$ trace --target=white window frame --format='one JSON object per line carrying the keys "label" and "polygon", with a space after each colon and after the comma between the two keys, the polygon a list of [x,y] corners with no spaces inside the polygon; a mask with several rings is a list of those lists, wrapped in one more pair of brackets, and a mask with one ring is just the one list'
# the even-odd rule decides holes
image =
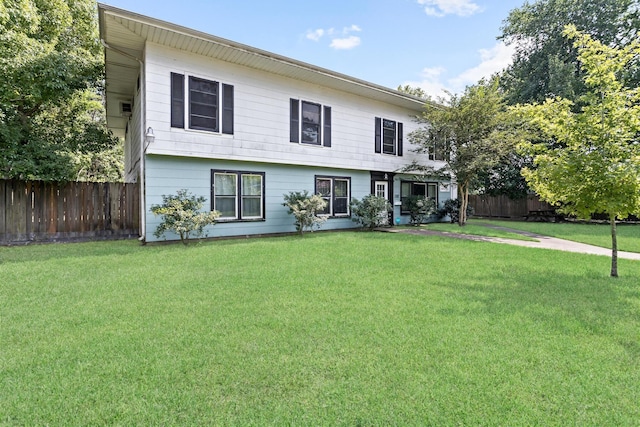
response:
{"label": "white window frame", "polygon": [[[345,217],[349,217],[351,214],[350,210],[351,184],[351,177],[319,176],[315,176],[315,182],[316,194],[320,194],[327,203],[327,212],[322,214],[332,218]],[[336,182],[346,182],[347,196],[340,196],[339,199],[346,199],[346,212],[335,213],[336,205],[335,201],[339,198],[335,194],[335,190]],[[318,181],[328,181],[330,192],[328,195],[323,195],[318,192]]]}
{"label": "white window frame", "polygon": [[[217,170],[212,170],[211,210],[217,210],[217,198],[231,198],[232,196],[228,195],[217,196],[216,191],[216,176],[221,175],[234,176],[235,182],[235,193],[233,197],[235,216],[221,216],[217,219],[222,222],[239,221],[252,221],[265,219],[265,173],[261,172],[241,171]],[[245,195],[244,192],[243,176],[260,177],[260,196],[250,195]],[[260,209],[259,215],[251,215],[247,216],[243,215],[245,199],[249,197],[253,199],[259,197],[260,201],[259,205]]]}

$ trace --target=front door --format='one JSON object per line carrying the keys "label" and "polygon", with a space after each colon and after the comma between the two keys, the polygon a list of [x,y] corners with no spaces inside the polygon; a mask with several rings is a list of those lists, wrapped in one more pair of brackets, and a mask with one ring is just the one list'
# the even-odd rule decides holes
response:
{"label": "front door", "polygon": [[[388,181],[375,181],[374,187],[375,191],[375,196],[382,197],[389,201],[388,192]],[[383,224],[388,226],[389,222],[388,212],[380,212],[380,215],[383,219]]]}

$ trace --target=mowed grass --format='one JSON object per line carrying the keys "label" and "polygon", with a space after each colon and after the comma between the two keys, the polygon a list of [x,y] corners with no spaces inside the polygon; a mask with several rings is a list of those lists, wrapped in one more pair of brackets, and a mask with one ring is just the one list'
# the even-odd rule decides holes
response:
{"label": "mowed grass", "polygon": [[516,233],[484,226],[481,222],[476,222],[472,220],[468,220],[464,227],[461,227],[456,223],[437,222],[421,225],[420,228],[429,230],[460,234],[465,234],[492,237],[530,241],[535,241],[535,239]]}
{"label": "mowed grass", "polygon": [[609,278],[609,258],[454,239],[387,233],[341,232],[291,237],[207,242],[185,248],[180,245],[142,246],[130,241],[0,248],[0,425],[531,425],[632,426],[640,420],[640,262],[620,260],[620,279]]}
{"label": "mowed grass", "polygon": [[[469,223],[478,225],[483,223],[527,231],[543,235],[561,238],[602,247],[611,248],[611,229],[609,224],[599,223],[577,223],[563,222],[559,223],[532,221],[506,221],[494,220],[474,219]],[[640,224],[629,224],[621,223],[616,226],[617,234],[618,251],[640,252]]]}

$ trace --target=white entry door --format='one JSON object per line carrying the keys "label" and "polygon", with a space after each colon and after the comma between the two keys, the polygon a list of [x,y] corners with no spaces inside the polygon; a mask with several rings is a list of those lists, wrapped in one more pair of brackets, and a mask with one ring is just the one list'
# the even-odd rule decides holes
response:
{"label": "white entry door", "polygon": [[376,181],[375,184],[375,195],[379,197],[383,197],[388,200],[388,182],[386,181]]}
{"label": "white entry door", "polygon": [[[375,190],[375,196],[382,197],[388,200],[388,181],[376,181],[374,186]],[[388,216],[387,212],[380,212],[380,216],[382,217],[382,224],[388,225]]]}

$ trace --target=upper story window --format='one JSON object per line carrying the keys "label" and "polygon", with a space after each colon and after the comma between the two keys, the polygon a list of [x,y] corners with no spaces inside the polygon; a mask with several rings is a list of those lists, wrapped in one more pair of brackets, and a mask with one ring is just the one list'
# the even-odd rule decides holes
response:
{"label": "upper story window", "polygon": [[212,170],[212,210],[218,210],[221,214],[219,221],[230,220],[261,220],[265,218],[264,211],[264,180],[265,174],[261,172],[227,171],[219,170]]}
{"label": "upper story window", "polygon": [[290,142],[308,144],[329,147],[331,146],[331,107],[296,99],[290,99]]}
{"label": "upper story window", "polygon": [[350,198],[350,177],[339,177],[317,176],[315,184],[315,194],[319,194],[327,203],[325,209],[322,213],[326,215],[335,216],[349,216],[350,214],[349,206]]}
{"label": "upper story window", "polygon": [[403,123],[383,118],[377,117],[375,119],[375,152],[400,156],[403,156]]}
{"label": "upper story window", "polygon": [[449,146],[446,142],[442,141],[438,141],[433,143],[433,145],[429,146],[428,155],[429,160],[444,161],[449,161]]}
{"label": "upper story window", "polygon": [[184,74],[171,73],[171,127],[185,128],[185,112],[189,129],[201,130],[213,132],[220,132],[226,134],[233,134],[233,115],[234,89],[232,85],[224,84],[215,81],[189,76],[187,80],[187,91],[188,97],[185,97],[185,78]]}

